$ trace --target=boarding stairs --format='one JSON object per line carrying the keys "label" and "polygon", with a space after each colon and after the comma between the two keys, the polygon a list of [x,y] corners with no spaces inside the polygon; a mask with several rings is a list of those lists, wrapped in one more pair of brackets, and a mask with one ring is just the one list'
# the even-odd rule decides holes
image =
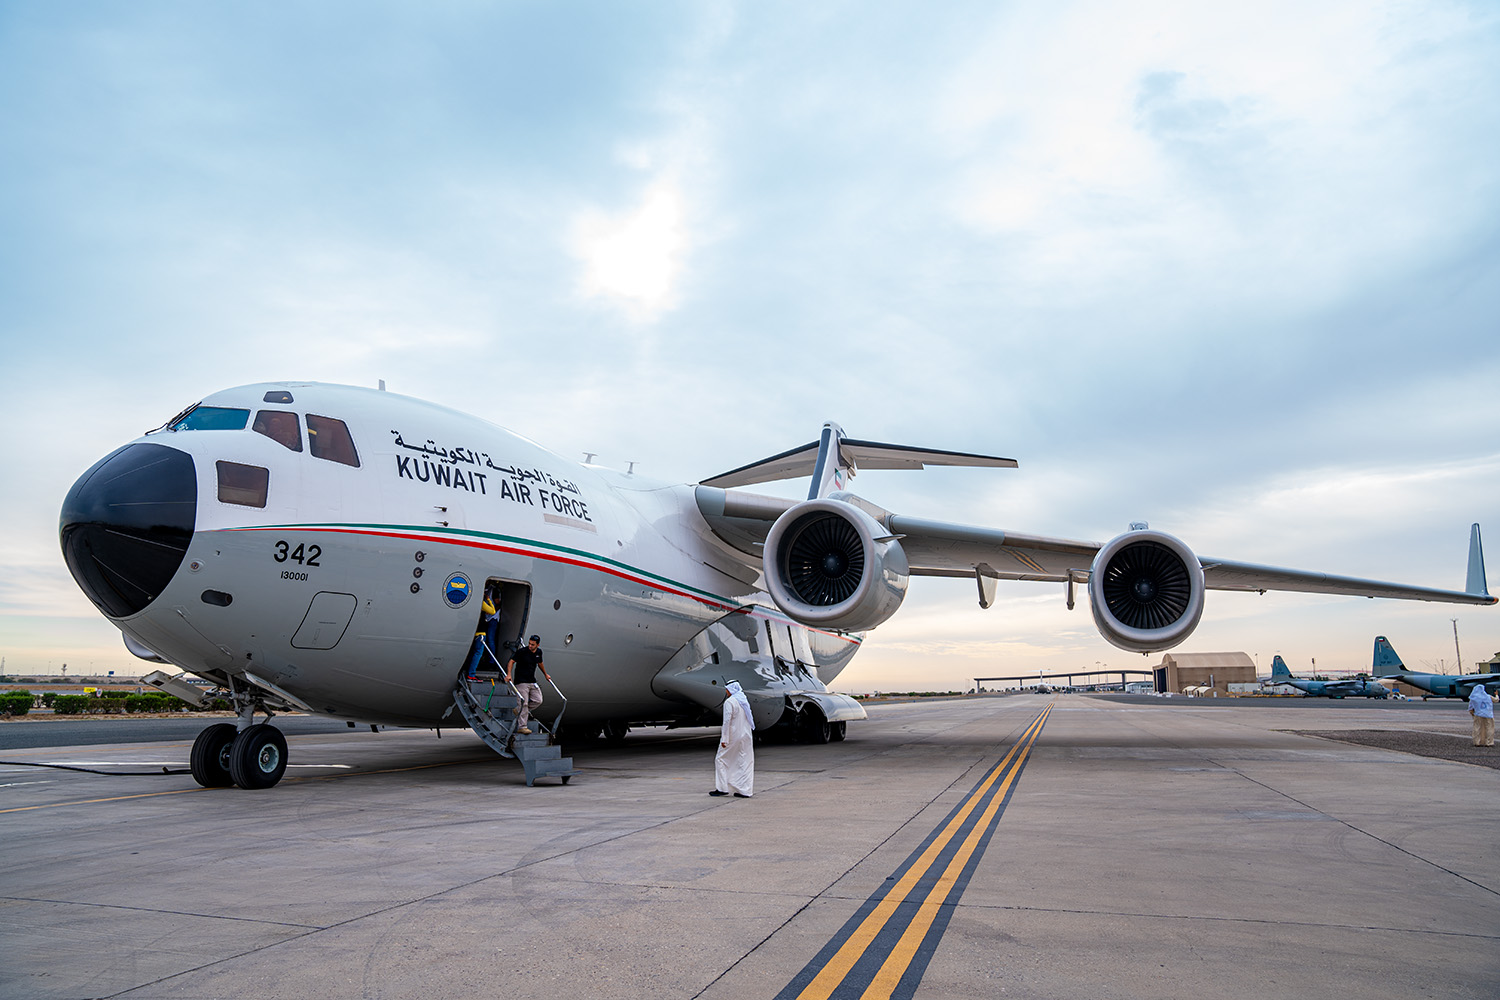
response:
{"label": "boarding stairs", "polygon": [[556,737],[567,700],[554,683],[549,682],[564,705],[549,726],[534,713],[529,717],[530,735],[516,732],[517,691],[500,670],[498,660],[486,643],[485,661],[475,674],[461,673],[454,694],[455,704],[471,728],[488,745],[503,757],[520,760],[529,787],[539,778],[556,776],[565,786],[576,772],[571,757],[563,757]]}

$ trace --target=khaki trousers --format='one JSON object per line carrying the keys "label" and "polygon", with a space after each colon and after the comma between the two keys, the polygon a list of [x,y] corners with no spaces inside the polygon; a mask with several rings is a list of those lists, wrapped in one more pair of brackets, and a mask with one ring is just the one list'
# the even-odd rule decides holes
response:
{"label": "khaki trousers", "polygon": [[1481,717],[1476,715],[1473,720],[1473,746],[1494,746],[1494,719]]}
{"label": "khaki trousers", "polygon": [[524,729],[529,728],[529,718],[531,710],[542,703],[543,695],[539,684],[533,683],[515,683],[515,687],[518,693],[517,706],[517,729]]}

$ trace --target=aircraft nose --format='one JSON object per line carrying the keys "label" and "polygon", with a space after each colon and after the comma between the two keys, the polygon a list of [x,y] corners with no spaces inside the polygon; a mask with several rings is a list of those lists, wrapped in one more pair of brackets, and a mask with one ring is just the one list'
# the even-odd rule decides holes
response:
{"label": "aircraft nose", "polygon": [[176,573],[192,539],[196,517],[197,483],[193,458],[185,452],[159,444],[139,442],[125,446],[99,461],[74,484],[63,504],[60,520],[60,540],[65,560],[76,583],[105,615],[121,619],[140,612],[159,596]]}

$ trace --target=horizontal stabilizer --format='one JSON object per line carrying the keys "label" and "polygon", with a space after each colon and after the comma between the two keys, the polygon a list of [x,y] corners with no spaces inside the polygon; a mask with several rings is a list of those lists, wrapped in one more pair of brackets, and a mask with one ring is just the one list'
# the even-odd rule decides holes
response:
{"label": "horizontal stabilizer", "polygon": [[[862,469],[897,469],[918,470],[930,466],[1017,468],[1015,459],[953,451],[929,449],[846,438],[836,424],[826,424],[819,440],[703,480],[703,485],[725,488],[731,488],[817,475],[821,464],[831,472],[834,467],[851,475]],[[837,454],[834,464],[819,460],[835,448]],[[843,488],[843,484],[831,484],[832,488]],[[828,492],[817,488],[816,493]]]}

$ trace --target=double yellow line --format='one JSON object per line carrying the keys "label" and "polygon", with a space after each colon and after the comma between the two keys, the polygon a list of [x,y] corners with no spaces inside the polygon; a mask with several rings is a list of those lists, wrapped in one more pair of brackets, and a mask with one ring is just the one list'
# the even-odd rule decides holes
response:
{"label": "double yellow line", "polygon": [[[889,890],[872,895],[840,933],[845,940],[831,955],[827,954],[838,936],[779,994],[777,1000],[827,1000],[834,996],[889,1000],[905,977],[942,907],[952,896],[955,903],[992,829],[1050,711],[1050,705],[1030,724],[1003,760],[988,773],[925,846],[908,858],[906,870]],[[883,952],[886,957],[863,990],[859,986],[871,963]],[[909,900],[918,903],[913,913],[909,907],[903,915],[906,924],[892,920]],[[947,858],[935,880],[925,880]],[[866,972],[849,976],[862,963]],[[926,964],[925,956],[917,972],[919,977]],[[927,950],[928,957],[936,944],[935,939]],[[956,849],[949,849],[962,834]]]}

